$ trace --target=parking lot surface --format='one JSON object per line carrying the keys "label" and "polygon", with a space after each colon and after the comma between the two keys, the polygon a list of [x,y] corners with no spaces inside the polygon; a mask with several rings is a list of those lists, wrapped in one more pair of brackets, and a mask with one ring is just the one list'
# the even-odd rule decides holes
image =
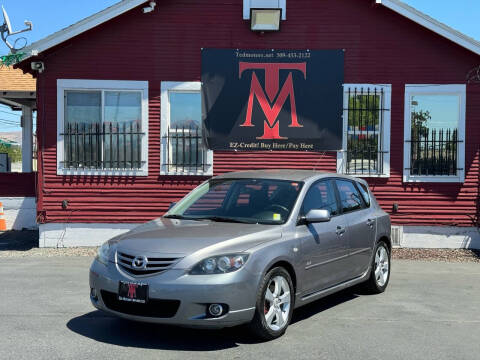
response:
{"label": "parking lot surface", "polygon": [[353,291],[346,291],[329,297],[297,310],[294,314],[293,322],[283,337],[274,341],[263,343],[256,342],[243,329],[211,330],[195,330],[129,322],[97,311],[91,306],[88,294],[88,269],[92,259],[88,257],[38,257],[34,258],[0,258],[0,359],[257,359],[480,359],[480,265],[476,263],[442,263],[411,261],[394,261],[390,285],[385,294],[373,296],[360,295]]}

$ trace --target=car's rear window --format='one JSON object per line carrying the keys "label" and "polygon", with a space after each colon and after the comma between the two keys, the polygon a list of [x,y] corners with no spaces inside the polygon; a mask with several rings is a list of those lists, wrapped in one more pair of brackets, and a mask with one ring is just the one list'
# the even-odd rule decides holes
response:
{"label": "car's rear window", "polygon": [[367,207],[370,207],[371,204],[371,200],[369,192],[367,186],[363,185],[365,184],[359,183],[357,181],[358,187],[359,189],[363,199],[364,200]]}

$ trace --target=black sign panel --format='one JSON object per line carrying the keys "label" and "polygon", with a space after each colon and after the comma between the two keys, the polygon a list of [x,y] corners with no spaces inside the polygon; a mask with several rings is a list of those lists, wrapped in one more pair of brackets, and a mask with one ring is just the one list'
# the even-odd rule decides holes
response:
{"label": "black sign panel", "polygon": [[344,55],[343,50],[252,50],[202,49],[202,84],[204,127],[206,141],[209,148],[215,150],[287,150],[314,151],[337,150],[342,149],[342,130]]}

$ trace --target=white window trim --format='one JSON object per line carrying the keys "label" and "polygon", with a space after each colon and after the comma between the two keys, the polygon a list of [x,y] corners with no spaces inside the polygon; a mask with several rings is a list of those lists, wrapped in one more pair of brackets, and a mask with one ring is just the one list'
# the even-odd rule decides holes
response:
{"label": "white window trim", "polygon": [[[148,81],[129,81],[107,80],[62,79],[57,79],[57,175],[81,175],[93,176],[97,175],[122,176],[148,176],[148,85]],[[66,90],[110,90],[114,91],[123,90],[136,90],[142,92],[142,102],[141,106],[142,116],[142,131],[146,134],[142,136],[141,145],[141,158],[143,162],[141,169],[131,170],[90,169],[73,169],[63,168],[62,163],[64,159],[64,142],[62,134],[64,131],[65,106],[64,101],[64,94]]]}
{"label": "white window trim", "polygon": [[[465,180],[465,134],[466,112],[466,84],[443,85],[427,84],[405,84],[405,102],[404,125],[404,159],[403,182],[421,182],[444,183],[463,183]],[[460,95],[460,114],[458,128],[458,138],[463,141],[458,144],[457,168],[464,170],[458,170],[458,176],[420,176],[410,175],[410,167],[411,143],[409,142],[411,135],[411,105],[410,100],[411,96],[416,94],[443,95]]]}
{"label": "white window trim", "polygon": [[365,88],[373,90],[379,90],[383,89],[384,95],[382,108],[386,109],[383,116],[383,129],[381,129],[381,136],[383,136],[383,146],[382,151],[386,151],[383,156],[383,174],[348,174],[351,176],[361,178],[390,178],[390,147],[391,125],[391,104],[392,84],[343,84],[343,94],[344,98],[343,103],[344,108],[343,113],[343,133],[342,150],[337,152],[337,172],[342,174],[346,173],[346,161],[345,157],[347,149],[348,111],[348,88],[356,88],[358,89]]}
{"label": "white window trim", "polygon": [[163,175],[177,175],[200,176],[213,176],[213,151],[208,149],[205,160],[208,165],[205,166],[205,171],[199,170],[193,171],[186,169],[184,171],[175,171],[171,169],[169,170],[166,164],[168,163],[166,147],[168,146],[166,138],[170,120],[169,121],[170,112],[169,91],[182,92],[201,92],[201,82],[182,82],[162,81],[161,84],[161,152],[161,162],[160,173]]}

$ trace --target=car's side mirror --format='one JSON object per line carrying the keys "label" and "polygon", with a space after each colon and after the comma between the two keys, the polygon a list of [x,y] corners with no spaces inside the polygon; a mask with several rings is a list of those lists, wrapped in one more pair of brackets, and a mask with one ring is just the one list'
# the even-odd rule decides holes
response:
{"label": "car's side mirror", "polygon": [[312,209],[306,214],[305,218],[305,222],[308,223],[314,223],[329,222],[331,219],[331,214],[329,210],[321,209],[323,210],[317,209]]}
{"label": "car's side mirror", "polygon": [[169,206],[168,210],[172,209],[177,203],[176,202],[172,202]]}

